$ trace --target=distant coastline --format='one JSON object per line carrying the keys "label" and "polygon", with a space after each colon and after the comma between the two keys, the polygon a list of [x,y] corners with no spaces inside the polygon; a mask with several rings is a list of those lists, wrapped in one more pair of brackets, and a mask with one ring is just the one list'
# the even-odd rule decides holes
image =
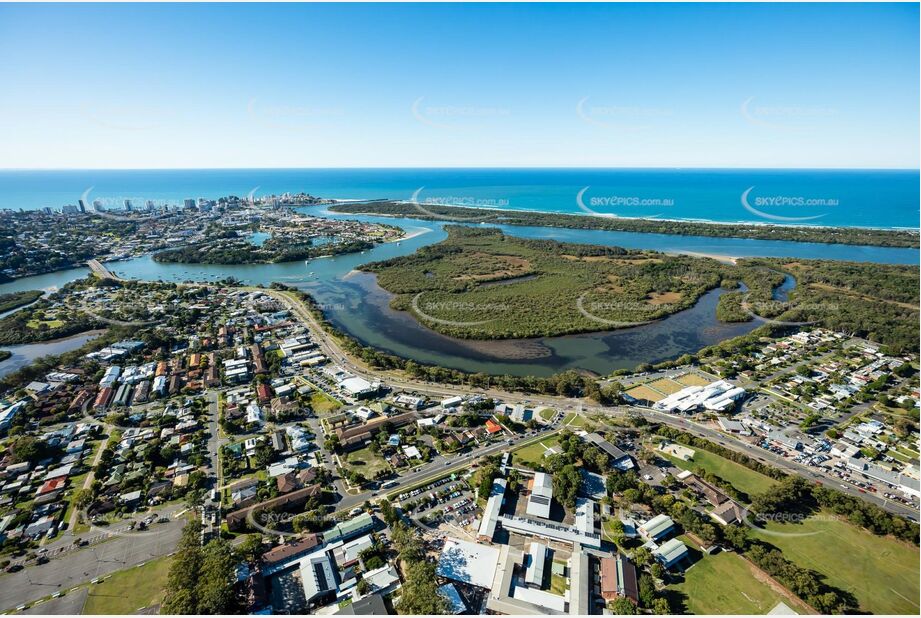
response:
{"label": "distant coastline", "polygon": [[764,223],[741,223],[693,221],[680,219],[611,217],[592,216],[584,213],[562,213],[504,208],[490,208],[433,204],[418,204],[406,201],[381,201],[370,203],[339,203],[327,207],[332,213],[378,216],[405,217],[436,221],[551,227],[712,237],[726,237],[863,246],[919,248],[919,231],[884,228],[814,226]]}

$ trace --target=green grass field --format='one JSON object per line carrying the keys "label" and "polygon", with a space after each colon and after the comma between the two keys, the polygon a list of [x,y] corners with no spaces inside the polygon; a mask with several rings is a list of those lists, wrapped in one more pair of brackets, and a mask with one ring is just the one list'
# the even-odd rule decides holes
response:
{"label": "green grass field", "polygon": [[549,408],[545,408],[540,410],[538,414],[543,420],[547,421],[551,420],[556,413],[555,409]]}
{"label": "green grass field", "polygon": [[780,549],[786,557],[802,567],[809,568],[825,575],[829,584],[853,593],[859,601],[861,610],[876,614],[919,614],[919,548],[888,538],[879,537],[838,519],[822,517],[810,519],[801,524],[768,524],[767,531],[815,532],[812,536],[781,536],[760,532],[755,534]]}
{"label": "green grass field", "polygon": [[313,409],[318,415],[327,414],[334,412],[340,408],[342,404],[331,397],[320,391],[316,390],[311,394],[310,404]]}
{"label": "green grass field", "polygon": [[720,456],[698,448],[694,449],[695,455],[691,461],[685,461],[666,455],[660,451],[656,451],[657,455],[665,457],[678,467],[692,471],[696,468],[702,468],[722,478],[732,484],[735,488],[752,496],[762,493],[774,485],[776,481],[768,477]]}
{"label": "green grass field", "polygon": [[684,595],[686,610],[693,614],[715,614],[719,615],[734,614],[766,614],[781,601],[801,612],[805,611],[804,607],[795,605],[793,601],[784,597],[767,583],[758,579],[750,564],[744,558],[734,553],[722,552],[712,555],[704,554],[695,564],[686,571],[683,583],[670,585],[668,588]]}
{"label": "green grass field", "polygon": [[340,459],[347,468],[352,469],[362,474],[369,479],[373,479],[375,474],[381,470],[390,470],[390,466],[381,456],[374,453],[367,447],[342,455]]}
{"label": "green grass field", "polygon": [[585,417],[575,412],[569,412],[564,418],[562,424],[565,427],[575,428],[579,428],[583,426],[586,421]]}
{"label": "green grass field", "polygon": [[148,562],[144,565],[116,572],[99,584],[91,585],[82,613],[87,614],[134,614],[140,609],[161,603],[163,599],[163,590],[166,583],[171,557],[164,557]]}
{"label": "green grass field", "polygon": [[512,457],[514,465],[518,465],[526,467],[533,467],[544,460],[544,456],[548,448],[557,446],[559,442],[557,435],[520,448],[512,452]]}

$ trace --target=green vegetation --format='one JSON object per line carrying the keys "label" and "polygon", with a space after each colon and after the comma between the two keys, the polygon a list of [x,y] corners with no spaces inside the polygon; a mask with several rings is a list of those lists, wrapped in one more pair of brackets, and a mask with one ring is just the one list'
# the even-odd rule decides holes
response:
{"label": "green vegetation", "polygon": [[375,479],[379,473],[390,470],[390,466],[380,455],[373,452],[369,447],[366,447],[341,455],[340,459],[346,471],[351,471],[360,475],[367,479]]}
{"label": "green vegetation", "polygon": [[[568,583],[568,579],[564,576],[551,573],[550,582],[550,592],[557,595],[564,596],[567,589],[569,588]],[[559,560],[555,560],[552,562],[566,566],[566,562]]]}
{"label": "green vegetation", "polygon": [[315,390],[311,393],[309,402],[311,407],[315,413],[319,415],[328,414],[335,411],[343,405],[336,400],[320,390]]}
{"label": "green vegetation", "polygon": [[693,306],[701,295],[725,282],[735,286],[740,277],[770,294],[770,284],[782,281],[782,274],[765,274],[763,269],[741,269],[709,259],[592,245],[563,243],[506,236],[499,229],[447,226],[448,238],[439,244],[423,247],[414,254],[362,266],[364,270],[376,273],[380,286],[397,295],[391,304],[395,309],[411,311],[416,318],[437,331],[456,337],[483,339],[536,337],[605,330],[655,320]]}
{"label": "green vegetation", "polygon": [[[829,511],[821,511],[800,523],[767,523],[766,532],[756,532],[755,536],[776,546],[789,558],[802,567],[815,570],[825,576],[829,584],[850,591],[857,597],[862,611],[877,614],[917,614],[919,610],[919,568],[917,547],[889,537],[881,538],[832,516]],[[779,536],[769,532],[789,532],[792,536]]]}
{"label": "green vegetation", "polygon": [[713,453],[698,449],[691,461],[684,461],[661,452],[657,450],[657,455],[665,457],[678,467],[687,470],[693,471],[700,468],[723,479],[739,490],[749,495],[761,494],[769,489],[777,482],[771,478]]}
{"label": "green vegetation", "polygon": [[[918,350],[919,294],[919,270],[917,265],[896,265],[819,260],[798,260],[758,258],[741,260],[739,265],[780,270],[790,274],[797,279],[797,287],[789,293],[789,303],[774,303],[774,310],[766,314],[761,311],[756,313],[780,320],[798,322],[814,322],[826,328],[850,333],[886,345],[892,353]],[[768,302],[764,309],[772,309]]]}
{"label": "green vegetation", "polygon": [[425,209],[437,216],[428,215],[413,204],[393,202],[374,202],[357,204],[337,204],[329,208],[335,212],[358,213],[410,217],[429,220],[455,217],[466,222],[484,222],[498,224],[589,229],[713,237],[731,237],[753,239],[786,240],[804,242],[903,247],[919,247],[919,234],[911,231],[797,226],[786,225],[714,224],[701,222],[599,217],[553,213],[509,211],[436,205],[426,205]]}
{"label": "green vegetation", "polygon": [[229,265],[242,264],[287,262],[311,259],[319,257],[358,252],[373,248],[374,244],[368,241],[360,240],[314,245],[308,236],[299,241],[292,241],[290,237],[279,238],[273,237],[268,239],[260,246],[254,245],[244,238],[234,237],[228,238],[214,238],[206,242],[160,252],[154,255],[154,261],[169,263],[196,263]]}
{"label": "green vegetation", "polygon": [[562,422],[562,426],[567,427],[580,428],[584,425],[586,420],[584,416],[575,412],[569,412],[564,418]]}
{"label": "green vegetation", "polygon": [[517,449],[512,452],[512,460],[514,464],[526,467],[533,468],[541,464],[545,461],[544,456],[550,449],[559,445],[559,439],[557,435]]}
{"label": "green vegetation", "polygon": [[183,530],[182,537],[169,569],[161,614],[234,614],[239,604],[233,587],[236,577],[237,558],[226,539],[213,539],[203,547],[200,543],[201,525],[196,519],[189,522]]}
{"label": "green vegetation", "polygon": [[[805,608],[771,588],[768,584],[757,577],[755,568],[737,553],[723,552],[711,555],[703,554],[689,546],[689,552],[700,557],[685,573],[681,583],[670,585],[669,589],[677,592],[683,598],[686,612],[699,615],[708,614],[726,615],[731,614],[766,614],[781,601],[805,614]],[[686,543],[691,543],[683,538]]]}
{"label": "green vegetation", "polygon": [[46,319],[44,313],[54,301],[55,294],[35,302],[35,304],[0,319],[0,345],[11,345],[32,343],[51,340],[74,335],[105,325],[87,315],[77,312],[68,312],[67,321],[58,318]]}
{"label": "green vegetation", "polygon": [[113,573],[98,584],[91,585],[82,613],[87,614],[130,615],[138,612],[138,610],[160,604],[163,598],[172,557],[162,557],[138,566]]}
{"label": "green vegetation", "polygon": [[306,293],[273,281],[270,288],[280,290],[293,299],[302,303],[321,327],[334,338],[345,352],[371,367],[382,370],[403,370],[409,377],[436,382],[455,384],[465,384],[478,388],[496,387],[505,390],[552,394],[570,397],[587,397],[600,403],[608,404],[618,401],[620,385],[601,386],[593,377],[571,370],[564,371],[549,377],[498,375],[490,375],[482,373],[468,373],[435,365],[426,365],[364,345],[329,322],[314,299]]}
{"label": "green vegetation", "polygon": [[0,312],[6,312],[28,304],[33,302],[42,296],[44,292],[37,290],[26,290],[10,293],[0,294]]}
{"label": "green vegetation", "polygon": [[437,591],[438,585],[434,563],[425,559],[425,551],[421,540],[416,534],[415,529],[410,528],[401,522],[396,522],[392,527],[392,539],[404,577],[404,583],[401,589],[397,609],[400,614],[421,615],[438,615],[446,613],[447,601]]}

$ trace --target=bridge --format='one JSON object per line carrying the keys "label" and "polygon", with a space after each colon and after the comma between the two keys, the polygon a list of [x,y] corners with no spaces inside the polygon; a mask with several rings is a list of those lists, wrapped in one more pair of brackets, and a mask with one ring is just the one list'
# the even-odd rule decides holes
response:
{"label": "bridge", "polygon": [[87,261],[87,265],[93,274],[103,279],[109,279],[117,281],[122,279],[110,271],[100,262],[96,259],[91,259]]}

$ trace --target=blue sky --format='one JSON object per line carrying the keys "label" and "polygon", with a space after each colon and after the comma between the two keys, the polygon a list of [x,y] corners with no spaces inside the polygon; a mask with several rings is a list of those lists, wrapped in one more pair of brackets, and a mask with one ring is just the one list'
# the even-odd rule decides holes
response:
{"label": "blue sky", "polygon": [[919,16],[917,4],[627,5],[269,5],[0,5],[0,168],[104,168],[497,166],[918,168]]}

